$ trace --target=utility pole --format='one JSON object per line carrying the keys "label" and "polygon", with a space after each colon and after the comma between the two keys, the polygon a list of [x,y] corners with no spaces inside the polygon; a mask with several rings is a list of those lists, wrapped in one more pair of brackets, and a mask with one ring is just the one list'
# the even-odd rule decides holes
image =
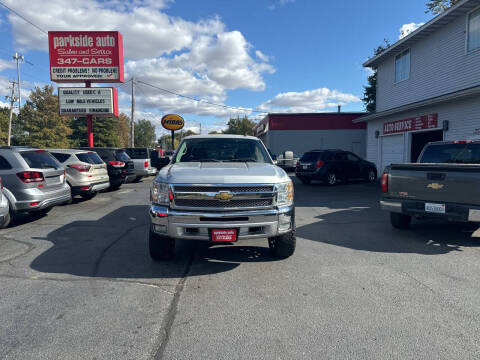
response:
{"label": "utility pole", "polygon": [[202,124],[203,123],[199,122],[199,132],[200,134],[198,135],[202,135]]}
{"label": "utility pole", "polygon": [[135,132],[134,126],[135,124],[134,119],[135,105],[134,88],[134,84],[135,82],[133,77],[132,76],[131,83],[131,132],[130,147],[133,148],[134,148],[134,130]]}
{"label": "utility pole", "polygon": [[20,65],[19,60],[24,61],[24,55],[20,55],[17,53],[16,52],[13,56],[13,58],[16,62],[17,68],[17,78],[18,96],[19,108],[19,112],[18,117],[20,117],[21,105],[21,91],[20,72]]}
{"label": "utility pole", "polygon": [[14,95],[15,87],[15,81],[11,81],[12,85],[11,94],[11,96],[6,96],[6,99],[11,101],[10,102],[9,121],[8,130],[7,145],[10,146],[11,144],[11,134],[12,122],[13,110],[13,106],[16,100],[17,100]]}

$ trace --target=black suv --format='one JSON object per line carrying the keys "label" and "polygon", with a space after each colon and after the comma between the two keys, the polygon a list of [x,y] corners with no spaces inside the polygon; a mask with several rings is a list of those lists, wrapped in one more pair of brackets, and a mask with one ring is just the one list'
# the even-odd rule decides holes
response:
{"label": "black suv", "polygon": [[376,181],[377,175],[377,170],[375,164],[362,159],[351,152],[336,149],[334,150],[314,150],[304,153],[297,165],[295,171],[296,175],[303,183],[308,184],[313,180],[317,180],[325,182],[329,185],[335,185],[339,180],[345,182],[352,180],[365,180],[371,182]]}
{"label": "black suv", "polygon": [[107,165],[107,167],[111,189],[117,189],[124,183],[133,181],[136,177],[135,169],[133,162],[124,149],[92,147],[93,148],[86,147],[82,147],[78,149],[95,151]]}

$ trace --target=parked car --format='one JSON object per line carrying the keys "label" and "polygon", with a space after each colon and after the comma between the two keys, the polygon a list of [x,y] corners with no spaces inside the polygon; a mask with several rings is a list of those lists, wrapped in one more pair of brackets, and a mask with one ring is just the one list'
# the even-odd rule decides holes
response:
{"label": "parked car", "polygon": [[110,187],[112,189],[117,189],[124,183],[133,181],[136,177],[136,175],[133,162],[125,151],[124,149],[112,148],[103,148],[99,147],[95,148],[82,147],[81,150],[87,150],[96,152],[101,159],[106,163],[109,177]]}
{"label": "parked car", "polygon": [[136,182],[140,181],[144,177],[156,174],[156,168],[151,165],[150,152],[149,148],[125,148],[126,152],[132,160],[134,164],[135,172],[136,176],[134,180]]}
{"label": "parked car", "polygon": [[6,197],[3,193],[3,184],[1,178],[0,179],[0,228],[4,228],[8,226],[11,220],[10,219],[9,205],[8,201]]}
{"label": "parked car", "polygon": [[98,154],[92,151],[72,149],[49,149],[49,152],[66,168],[66,180],[71,189],[72,196],[79,195],[86,199],[94,197],[100,191],[107,189],[110,185],[107,167]]}
{"label": "parked car", "polygon": [[331,150],[313,150],[305,153],[298,162],[295,171],[296,175],[303,183],[308,184],[313,180],[318,180],[326,183],[329,185],[335,185],[340,181],[347,182],[351,180],[363,180],[371,182],[375,182],[377,178],[377,170],[375,164],[371,162],[362,159],[354,153],[337,149]]}
{"label": "parked car", "polygon": [[213,244],[232,243],[249,239],[259,239],[267,238],[272,255],[276,257],[288,257],[294,254],[296,242],[295,238],[294,193],[292,181],[283,170],[274,165],[263,144],[258,138],[238,135],[189,136],[182,140],[174,158],[170,164],[159,172],[152,185],[151,194],[151,205],[149,211],[151,221],[149,241],[150,256],[155,260],[164,260],[173,258],[176,239],[186,239],[209,242]]}
{"label": "parked car", "polygon": [[286,151],[282,154],[280,154],[276,160],[276,165],[284,169],[285,170],[291,170],[295,169],[296,165],[299,160],[299,157],[295,155],[292,151]]}
{"label": "parked car", "polygon": [[46,213],[54,206],[69,202],[71,199],[71,193],[70,188],[66,182],[65,170],[59,162],[47,151],[35,148],[2,146],[0,149],[0,175],[2,179],[3,189],[3,193],[9,202],[10,214],[14,216],[18,213],[23,212],[41,212]]}
{"label": "parked car", "polygon": [[155,168],[156,168],[157,172],[159,170],[168,164],[170,160],[167,157],[166,159],[161,157],[160,151],[156,149],[150,149],[150,156],[151,166]]}
{"label": "parked car", "polygon": [[450,221],[469,222],[480,222],[480,141],[431,142],[425,146],[417,162],[412,164],[393,164],[388,167],[382,177],[382,198],[380,202],[382,209],[389,211],[392,226],[396,228],[407,228],[411,221],[412,217],[420,218],[433,217]]}

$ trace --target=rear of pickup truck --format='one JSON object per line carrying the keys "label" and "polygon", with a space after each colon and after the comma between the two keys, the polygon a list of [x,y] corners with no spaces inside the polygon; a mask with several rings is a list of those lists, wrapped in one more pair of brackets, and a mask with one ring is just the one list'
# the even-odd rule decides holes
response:
{"label": "rear of pickup truck", "polygon": [[392,225],[397,228],[405,228],[409,226],[412,218],[434,217],[444,219],[448,221],[470,222],[480,222],[480,142],[465,142],[441,142],[431,143],[426,146],[421,155],[418,163],[412,164],[392,164],[386,171],[382,177],[382,198],[380,202],[382,209],[390,212]]}

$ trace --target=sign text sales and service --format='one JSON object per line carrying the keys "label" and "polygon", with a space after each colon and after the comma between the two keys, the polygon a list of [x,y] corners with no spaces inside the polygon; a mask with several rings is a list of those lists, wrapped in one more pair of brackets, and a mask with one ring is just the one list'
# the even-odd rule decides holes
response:
{"label": "sign text sales and service", "polygon": [[123,64],[123,44],[122,35],[116,31],[54,31],[48,33],[49,41],[50,69],[51,80],[57,82],[83,82],[87,81],[96,82],[107,82],[111,83],[124,81]]}
{"label": "sign text sales and service", "polygon": [[104,87],[94,88],[66,87],[58,87],[59,101],[59,114],[66,116],[83,116],[87,115],[102,116],[118,116],[118,94],[117,89]]}

